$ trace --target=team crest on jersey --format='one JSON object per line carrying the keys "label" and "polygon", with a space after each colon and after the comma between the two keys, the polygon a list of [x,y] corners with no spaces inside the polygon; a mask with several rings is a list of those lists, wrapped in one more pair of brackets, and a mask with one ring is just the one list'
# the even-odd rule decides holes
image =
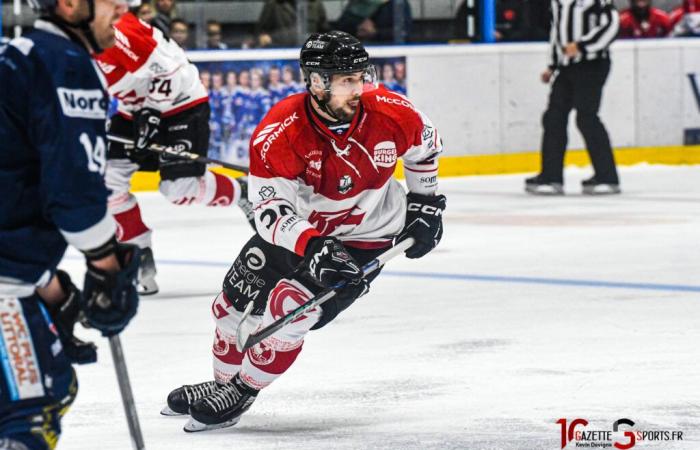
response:
{"label": "team crest on jersey", "polygon": [[166,69],[156,62],[153,62],[149,67],[149,68],[154,74],[159,75],[166,72]]}
{"label": "team crest on jersey", "polygon": [[384,141],[377,144],[374,149],[374,161],[377,166],[382,167],[389,168],[393,167],[397,160],[397,153],[396,144],[391,141]]}
{"label": "team crest on jersey", "polygon": [[264,186],[260,189],[259,193],[261,200],[266,200],[272,198],[276,195],[276,193],[275,189],[271,186]]}
{"label": "team crest on jersey", "polygon": [[344,194],[350,191],[353,187],[353,182],[352,178],[348,175],[345,175],[340,178],[338,186],[338,192],[342,194]]}

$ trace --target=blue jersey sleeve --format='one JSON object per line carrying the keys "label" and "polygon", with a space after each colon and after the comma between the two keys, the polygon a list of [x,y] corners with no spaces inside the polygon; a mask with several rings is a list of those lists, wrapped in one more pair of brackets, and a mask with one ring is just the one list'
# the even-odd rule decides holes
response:
{"label": "blue jersey sleeve", "polygon": [[113,219],[107,210],[108,191],[103,178],[106,167],[106,147],[105,125],[109,100],[100,83],[92,62],[83,55],[64,50],[66,54],[50,67],[46,63],[50,56],[45,54],[36,54],[29,114],[30,139],[38,154],[40,169],[40,190],[43,212],[59,230],[68,243],[81,250],[93,249],[105,243],[115,233],[116,227]]}

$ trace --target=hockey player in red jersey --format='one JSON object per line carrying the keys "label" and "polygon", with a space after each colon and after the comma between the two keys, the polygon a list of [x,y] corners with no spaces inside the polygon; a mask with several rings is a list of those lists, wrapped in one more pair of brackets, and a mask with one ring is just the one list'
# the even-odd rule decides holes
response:
{"label": "hockey player in red jersey", "polygon": [[118,99],[118,113],[110,121],[109,130],[112,134],[134,138],[135,147],[127,147],[122,143],[109,142],[106,182],[112,193],[109,200],[109,207],[118,224],[118,237],[121,242],[133,243],[144,249],[139,281],[141,294],[154,294],[158,289],[155,279],[155,266],[151,249],[151,231],[143,222],[136,197],[129,192],[131,176],[137,171],[160,171],[161,180],[159,190],[171,202],[178,205],[201,204],[209,206],[227,206],[239,203],[252,221],[252,213],[246,195],[241,194],[245,187],[237,180],[207,170],[204,164],[176,158],[160,156],[146,150],[153,142],[205,156],[208,150],[210,109],[207,92],[200,80],[197,68],[189,62],[183,50],[173,41],[165,38],[161,31],[138,19],[132,11],[122,17],[115,27],[116,45],[96,57],[98,64],[107,80],[110,94]]}
{"label": "hockey player in red jersey", "polygon": [[[345,32],[314,33],[302,47],[300,61],[308,92],[289,97],[274,106],[255,130],[250,143],[251,164],[249,198],[254,206],[258,233],[247,242],[224,279],[223,289],[213,302],[212,311],[217,326],[213,348],[215,381],[183,386],[170,393],[164,414],[192,414],[186,432],[234,425],[255,400],[257,393],[290,368],[300,352],[307,332],[324,326],[366,292],[378,271],[364,277],[361,266],[407,236],[417,242],[405,252],[409,258],[420,258],[432,250],[441,239],[445,196],[437,194],[437,156],[442,150],[441,139],[429,119],[404,97],[375,85],[376,74],[362,43]],[[339,281],[347,281],[334,298],[301,317],[243,354],[235,348],[235,333],[247,303],[254,303],[251,326],[267,325]],[[398,158],[403,158],[409,194],[393,177]]]}

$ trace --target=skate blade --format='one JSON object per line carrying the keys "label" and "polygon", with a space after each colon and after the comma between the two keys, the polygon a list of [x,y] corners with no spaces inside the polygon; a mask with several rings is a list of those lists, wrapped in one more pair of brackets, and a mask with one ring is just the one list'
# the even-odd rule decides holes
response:
{"label": "skate blade", "polygon": [[582,190],[583,194],[588,195],[611,195],[620,194],[621,190],[618,185],[608,184],[601,184],[593,186],[584,186]]}
{"label": "skate blade", "polygon": [[564,195],[563,186],[559,184],[552,184],[548,185],[526,185],[525,190],[528,193],[535,195],[549,196],[553,196]]}
{"label": "skate blade", "polygon": [[187,414],[185,414],[176,412],[169,407],[170,406],[165,406],[160,412],[161,415],[166,416],[183,416]]}
{"label": "skate blade", "polygon": [[147,296],[148,295],[153,295],[159,292],[159,288],[155,280],[151,279],[152,280],[141,280],[137,290],[139,295]]}
{"label": "skate blade", "polygon": [[192,433],[226,428],[231,427],[237,424],[240,420],[240,416],[227,421],[222,423],[216,424],[205,424],[198,421],[192,418],[190,418],[183,428],[184,431],[188,433]]}

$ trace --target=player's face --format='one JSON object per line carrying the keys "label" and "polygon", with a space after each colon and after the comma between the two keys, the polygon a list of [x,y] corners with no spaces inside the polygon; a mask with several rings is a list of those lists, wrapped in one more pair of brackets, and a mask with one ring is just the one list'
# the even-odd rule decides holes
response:
{"label": "player's face", "polygon": [[169,14],[173,7],[173,0],[157,0],[155,4],[157,9],[161,12],[166,13],[164,14]]}
{"label": "player's face", "polygon": [[200,79],[204,87],[208,90],[210,87],[211,77],[210,73],[206,71],[202,71],[201,73],[200,71]]}
{"label": "player's face", "polygon": [[397,62],[395,65],[395,76],[397,80],[404,80],[405,78],[405,64],[402,62]]}
{"label": "player's face", "polygon": [[342,121],[351,121],[359,107],[360,97],[364,89],[365,81],[364,72],[356,72],[356,73],[336,75],[332,77],[330,89],[330,99],[328,102],[329,109]]}
{"label": "player's face", "polygon": [[153,19],[155,15],[152,6],[148,3],[143,3],[139,8],[137,14],[138,18],[145,22],[150,23]]}
{"label": "player's face", "polygon": [[239,84],[244,87],[249,87],[250,83],[250,76],[248,72],[244,71],[240,73],[239,78]]}
{"label": "player's face", "polygon": [[223,78],[221,74],[217,73],[216,73],[212,75],[212,85],[213,89],[217,90],[221,88],[223,85]]}
{"label": "player's face", "polygon": [[262,76],[258,73],[256,72],[251,75],[251,87],[254,89],[258,89],[262,87]]}
{"label": "player's face", "polygon": [[269,80],[271,84],[275,84],[279,83],[280,79],[280,73],[278,69],[270,69],[269,76]]}
{"label": "player's face", "polygon": [[121,16],[128,11],[128,6],[126,1],[120,0],[95,0],[95,17],[90,26],[91,29],[97,43],[102,48],[111,48],[115,43],[115,33],[114,26]]}
{"label": "player's face", "polygon": [[393,81],[394,77],[394,71],[393,67],[389,64],[385,64],[382,70],[382,74],[383,80],[388,81]]}
{"label": "player's face", "polygon": [[234,87],[237,85],[237,81],[236,74],[235,72],[228,72],[226,76],[226,83],[228,87]]}

